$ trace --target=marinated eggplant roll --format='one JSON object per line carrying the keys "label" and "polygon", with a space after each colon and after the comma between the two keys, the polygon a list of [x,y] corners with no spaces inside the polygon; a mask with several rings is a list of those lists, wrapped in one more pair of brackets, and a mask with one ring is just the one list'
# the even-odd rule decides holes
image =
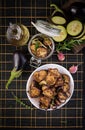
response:
{"label": "marinated eggplant roll", "polygon": [[63,86],[64,82],[62,77],[61,77],[57,79],[55,85],[55,87]]}
{"label": "marinated eggplant roll", "polygon": [[63,91],[66,92],[70,89],[70,87],[68,83],[64,83],[62,87]]}
{"label": "marinated eggplant roll", "polygon": [[70,77],[66,74],[62,74],[63,79],[65,83],[69,83],[70,81]]}
{"label": "marinated eggplant roll", "polygon": [[58,70],[59,69],[50,69],[48,70],[48,74],[51,73],[49,74],[56,76],[54,77],[59,78],[61,75]]}
{"label": "marinated eggplant roll", "polygon": [[53,93],[52,89],[48,88],[43,91],[43,95],[44,95],[52,99],[54,96],[54,91]]}
{"label": "marinated eggplant roll", "polygon": [[58,99],[61,100],[66,100],[67,99],[67,95],[64,93],[66,92],[60,91],[58,93]]}
{"label": "marinated eggplant roll", "polygon": [[39,71],[38,71],[33,74],[33,77],[35,81],[39,82],[46,78],[47,74],[47,71],[43,70]]}
{"label": "marinated eggplant roll", "polygon": [[39,101],[40,103],[40,108],[41,108],[44,109],[42,108],[48,109],[50,105],[51,99],[45,96],[41,96]]}
{"label": "marinated eggplant roll", "polygon": [[45,91],[43,90],[48,89],[48,86],[46,85],[42,85],[42,91]]}
{"label": "marinated eggplant roll", "polygon": [[56,98],[55,102],[57,106],[61,105],[61,102],[57,99]]}
{"label": "marinated eggplant roll", "polygon": [[41,92],[40,89],[39,89],[36,87],[32,86],[29,92],[30,96],[30,97],[34,98],[39,97]]}
{"label": "marinated eggplant roll", "polygon": [[41,80],[43,81],[39,82],[39,85],[43,86],[41,85],[47,85],[47,84],[45,80]]}
{"label": "marinated eggplant roll", "polygon": [[46,54],[48,53],[46,48],[40,47],[36,50],[36,56],[39,57],[43,58],[48,55]]}
{"label": "marinated eggplant roll", "polygon": [[55,84],[56,83],[56,79],[55,76],[50,73],[46,76],[46,81],[47,85],[51,85],[50,86]]}

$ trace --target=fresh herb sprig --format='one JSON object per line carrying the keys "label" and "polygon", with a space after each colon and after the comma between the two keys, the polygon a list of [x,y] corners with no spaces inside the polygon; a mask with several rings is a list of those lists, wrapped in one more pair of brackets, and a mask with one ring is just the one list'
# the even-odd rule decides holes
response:
{"label": "fresh herb sprig", "polygon": [[38,42],[37,41],[35,45],[35,49],[36,51],[39,47],[40,43]]}
{"label": "fresh herb sprig", "polygon": [[78,45],[82,44],[83,40],[69,39],[70,40],[65,39],[67,40],[63,41],[63,43],[58,43],[56,47],[56,51],[59,52],[65,50],[69,51],[70,50],[75,46]]}
{"label": "fresh herb sprig", "polygon": [[12,94],[14,98],[16,101],[17,102],[23,106],[28,109],[31,109],[31,107],[27,105],[22,101],[12,92]]}

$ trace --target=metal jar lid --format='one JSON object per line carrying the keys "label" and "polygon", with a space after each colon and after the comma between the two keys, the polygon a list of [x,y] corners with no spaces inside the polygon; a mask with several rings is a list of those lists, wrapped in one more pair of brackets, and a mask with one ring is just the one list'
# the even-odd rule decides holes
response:
{"label": "metal jar lid", "polygon": [[52,24],[49,23],[45,21],[41,20],[37,20],[37,22],[36,23],[32,22],[31,23],[39,32],[49,36],[51,37],[58,36],[60,34],[61,30],[53,27]]}

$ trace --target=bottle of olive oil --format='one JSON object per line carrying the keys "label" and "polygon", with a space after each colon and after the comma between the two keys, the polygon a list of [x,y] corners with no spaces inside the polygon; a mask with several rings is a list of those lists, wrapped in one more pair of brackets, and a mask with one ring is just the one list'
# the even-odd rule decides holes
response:
{"label": "bottle of olive oil", "polygon": [[15,46],[22,46],[26,45],[26,44],[29,39],[30,35],[29,30],[25,25],[21,24],[14,24],[10,23],[8,28],[7,31],[6,38],[7,36],[7,41],[11,44]]}

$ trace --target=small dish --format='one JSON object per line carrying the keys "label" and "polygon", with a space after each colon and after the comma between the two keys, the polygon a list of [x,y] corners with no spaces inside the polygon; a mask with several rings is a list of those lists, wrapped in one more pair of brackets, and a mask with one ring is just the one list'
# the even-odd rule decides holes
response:
{"label": "small dish", "polygon": [[43,65],[34,70],[30,76],[27,81],[26,88],[26,93],[28,98],[33,105],[37,108],[41,110],[46,110],[41,108],[40,109],[39,102],[39,96],[38,98],[34,98],[30,97],[30,94],[29,93],[31,84],[33,81],[33,74],[38,71],[43,70],[47,70],[51,68],[52,69],[56,69],[54,68],[58,69],[58,71],[62,74],[67,74],[68,75],[70,79],[69,86],[70,86],[69,90],[70,92],[70,96],[66,99],[64,103],[61,104],[54,109],[50,108],[47,109],[47,111],[58,109],[59,109],[65,105],[71,98],[73,94],[74,88],[74,81],[70,73],[67,69],[60,65],[56,64],[45,64],[47,65]]}

